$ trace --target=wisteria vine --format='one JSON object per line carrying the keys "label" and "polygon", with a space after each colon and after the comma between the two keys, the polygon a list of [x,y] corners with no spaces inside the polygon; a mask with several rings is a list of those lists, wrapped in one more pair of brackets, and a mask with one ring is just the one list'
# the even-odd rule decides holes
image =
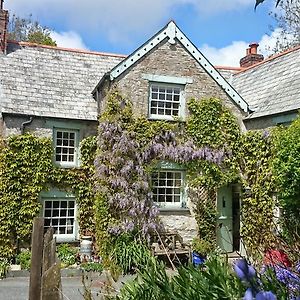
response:
{"label": "wisteria vine", "polygon": [[149,166],[154,167],[160,161],[174,162],[183,165],[196,160],[204,160],[218,165],[222,163],[225,154],[223,149],[219,150],[213,150],[207,147],[201,148],[197,147],[192,141],[182,141],[174,132],[168,131],[157,132],[147,145],[141,146],[136,136],[135,132],[127,130],[120,121],[121,118],[116,116],[116,122],[111,119],[102,120],[99,125],[98,144],[98,152],[95,162],[96,192],[100,193],[105,196],[109,212],[111,216],[106,229],[111,236],[118,236],[125,233],[129,233],[138,234],[139,237],[144,238],[148,236],[153,230],[159,230],[163,227],[158,218],[159,210],[152,200],[151,180],[150,177]]}

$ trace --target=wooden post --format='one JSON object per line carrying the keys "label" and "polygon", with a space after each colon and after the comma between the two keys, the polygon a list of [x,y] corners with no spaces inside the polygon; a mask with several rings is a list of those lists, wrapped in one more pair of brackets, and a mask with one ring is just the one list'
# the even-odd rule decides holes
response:
{"label": "wooden post", "polygon": [[42,270],[43,248],[44,225],[44,218],[34,218],[33,225],[32,239],[31,248],[31,266],[30,273],[29,296],[29,300],[40,300],[41,296],[41,282]]}
{"label": "wooden post", "polygon": [[54,228],[50,227],[44,236],[44,240],[43,259],[42,274],[43,274],[56,262],[55,259],[55,255],[56,241],[57,240],[53,239],[53,229]]}

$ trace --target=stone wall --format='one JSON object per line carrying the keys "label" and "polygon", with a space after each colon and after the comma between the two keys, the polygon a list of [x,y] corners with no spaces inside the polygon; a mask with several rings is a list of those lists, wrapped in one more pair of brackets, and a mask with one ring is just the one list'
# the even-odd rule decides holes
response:
{"label": "stone wall", "polygon": [[193,215],[191,215],[189,211],[181,211],[183,212],[177,211],[171,211],[167,212],[161,212],[160,217],[163,223],[166,230],[172,232],[176,231],[177,232],[178,232],[183,239],[185,243],[189,243],[190,244],[193,238],[197,236],[197,223]]}
{"label": "stone wall", "polygon": [[[53,131],[53,126],[49,125],[49,123],[54,122],[63,122],[68,129],[68,124],[70,124],[70,129],[72,129],[75,123],[80,125],[80,131],[81,139],[89,136],[97,134],[97,122],[89,121],[83,121],[63,119],[47,118],[33,117],[31,124],[24,125],[24,132],[31,132],[41,137],[52,137]],[[5,115],[3,119],[4,120],[3,125],[3,135],[7,137],[7,136],[15,134],[21,134],[22,124],[30,120],[30,116],[9,115]]]}

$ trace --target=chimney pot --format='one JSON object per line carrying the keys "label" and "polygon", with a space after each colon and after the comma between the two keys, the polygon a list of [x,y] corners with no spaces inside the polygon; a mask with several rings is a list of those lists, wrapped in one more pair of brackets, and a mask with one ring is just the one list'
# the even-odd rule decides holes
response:
{"label": "chimney pot", "polygon": [[257,54],[257,49],[259,45],[259,44],[255,42],[253,43],[252,43],[249,45],[250,49],[250,53],[253,54]]}
{"label": "chimney pot", "polygon": [[255,42],[249,44],[249,48],[246,49],[246,56],[241,59],[240,62],[240,66],[245,68],[253,65],[259,62],[263,61],[264,58],[263,55],[257,53],[257,49],[259,45],[259,44]]}
{"label": "chimney pot", "polygon": [[1,3],[0,10],[0,52],[5,53],[6,53],[7,40],[7,36],[8,18],[9,18],[7,10],[3,10],[3,4],[4,0],[0,0],[0,5]]}

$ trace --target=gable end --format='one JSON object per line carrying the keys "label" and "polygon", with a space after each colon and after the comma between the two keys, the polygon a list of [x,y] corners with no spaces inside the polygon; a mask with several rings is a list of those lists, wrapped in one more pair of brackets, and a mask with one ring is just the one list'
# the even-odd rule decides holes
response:
{"label": "gable end", "polygon": [[168,37],[168,43],[175,44],[175,39],[179,41],[183,46],[192,56],[199,64],[210,76],[226,93],[232,100],[241,110],[245,112],[250,112],[249,107],[247,103],[236,91],[211,64],[192,42],[188,39],[185,35],[177,26],[172,20],[166,26],[150,39],[124,60],[115,67],[109,74],[110,80],[112,81],[118,77],[133,65],[160,43]]}

